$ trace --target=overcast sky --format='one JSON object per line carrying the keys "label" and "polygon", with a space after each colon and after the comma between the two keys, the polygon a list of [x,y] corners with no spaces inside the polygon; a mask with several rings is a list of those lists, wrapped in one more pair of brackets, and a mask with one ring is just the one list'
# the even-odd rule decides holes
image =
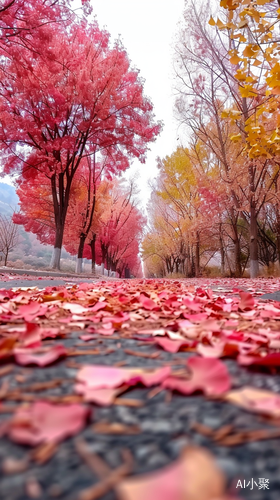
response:
{"label": "overcast sky", "polygon": [[140,70],[140,74],[145,80],[145,94],[153,101],[156,118],[164,122],[164,128],[156,142],[150,145],[151,150],[147,155],[147,160],[145,166],[135,161],[133,171],[138,170],[140,175],[139,186],[141,190],[141,200],[146,204],[149,192],[147,186],[148,179],[157,175],[156,160],[157,156],[163,157],[172,153],[177,146],[177,124],[173,116],[173,105],[172,82],[173,76],[172,53],[172,46],[177,30],[177,24],[183,14],[184,0],[91,0],[94,12],[101,28],[106,27],[114,40],[120,36],[131,60],[133,65]]}

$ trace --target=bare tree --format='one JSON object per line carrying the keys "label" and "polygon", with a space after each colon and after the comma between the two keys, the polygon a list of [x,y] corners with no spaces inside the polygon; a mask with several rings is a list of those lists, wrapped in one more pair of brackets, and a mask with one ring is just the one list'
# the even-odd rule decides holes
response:
{"label": "bare tree", "polygon": [[6,216],[0,214],[0,252],[4,257],[4,265],[7,265],[8,256],[11,250],[17,245],[18,239],[18,226],[13,221],[12,216]]}

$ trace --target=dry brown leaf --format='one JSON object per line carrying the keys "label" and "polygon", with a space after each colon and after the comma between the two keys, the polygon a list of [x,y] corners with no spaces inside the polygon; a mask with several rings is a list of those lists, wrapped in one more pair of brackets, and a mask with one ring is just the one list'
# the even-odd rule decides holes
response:
{"label": "dry brown leaf", "polygon": [[137,425],[128,426],[117,422],[99,422],[95,424],[94,424],[92,428],[94,432],[98,433],[111,434],[138,434],[142,431],[141,430]]}
{"label": "dry brown leaf", "polygon": [[136,351],[129,349],[124,349],[124,352],[127,354],[139,357],[146,358],[155,359],[159,357],[160,357],[160,352],[156,352],[149,354],[150,353],[145,353],[140,351]]}
{"label": "dry brown leaf", "polygon": [[43,493],[42,489],[39,483],[36,478],[32,476],[32,477],[27,478],[26,485],[26,492],[29,498],[34,499],[41,498],[41,497]]}
{"label": "dry brown leaf", "polygon": [[200,434],[206,437],[213,437],[215,431],[211,428],[205,425],[198,422],[194,422],[191,424],[191,428]]}
{"label": "dry brown leaf", "polygon": [[16,474],[24,472],[28,469],[29,463],[29,457],[25,457],[21,459],[11,458],[13,457],[8,457],[3,460],[2,465],[2,471],[6,474]]}
{"label": "dry brown leaf", "polygon": [[3,376],[4,376],[8,374],[12,371],[13,371],[14,367],[13,365],[7,365],[0,368],[0,377]]}
{"label": "dry brown leaf", "polygon": [[[131,472],[132,464],[132,458],[130,453],[128,450],[124,450],[123,456],[124,462],[121,466],[113,470],[106,472],[107,468],[107,463],[104,467],[104,462],[96,455],[94,458],[99,460],[93,464],[88,456],[85,456],[88,454],[87,450],[81,448],[81,442],[78,446],[79,450],[90,467],[95,467],[98,462],[98,467],[102,466],[99,472],[99,477],[101,477],[101,481],[91,487],[85,489],[78,495],[78,500],[95,500],[99,498],[105,494],[118,484],[125,476]],[[85,444],[82,440],[82,448]]]}
{"label": "dry brown leaf", "polygon": [[41,465],[42,464],[46,463],[56,452],[58,447],[57,448],[57,443],[53,442],[47,442],[40,445],[33,450],[30,454],[31,458],[37,463]]}
{"label": "dry brown leaf", "polygon": [[91,470],[93,472],[100,478],[104,478],[112,472],[111,468],[107,465],[105,461],[100,458],[97,454],[90,451],[86,442],[83,438],[80,437],[75,440],[75,446],[76,450],[80,456]]}
{"label": "dry brown leaf", "polygon": [[122,398],[116,398],[113,403],[115,405],[127,406],[132,407],[140,407],[144,406],[144,402],[136,399]]}

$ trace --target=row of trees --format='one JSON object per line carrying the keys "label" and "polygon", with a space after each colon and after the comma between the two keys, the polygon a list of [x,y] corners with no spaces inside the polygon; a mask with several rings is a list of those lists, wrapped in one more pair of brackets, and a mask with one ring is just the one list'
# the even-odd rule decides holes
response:
{"label": "row of trees", "polygon": [[[71,188],[69,206],[66,218],[63,244],[65,249],[72,255],[78,256],[76,262],[76,272],[81,274],[83,258],[91,259],[92,265],[92,273],[96,272],[96,264],[100,266],[104,275],[104,267],[109,271],[117,272],[119,276],[124,277],[129,273],[135,276],[141,276],[142,270],[139,255],[139,248],[146,220],[142,215],[137,205],[135,180],[126,183],[117,179],[109,180],[100,178],[100,171],[97,164],[94,171],[89,163],[84,161],[84,166],[75,177]],[[55,220],[52,208],[52,198],[43,175],[41,179],[26,190],[26,181],[22,180],[17,191],[20,205],[20,212],[14,214],[13,219],[16,224],[21,224],[26,231],[36,234],[40,242],[44,244],[54,244],[56,234]]]}
{"label": "row of trees", "polygon": [[[24,224],[26,229],[36,233],[42,242],[54,244],[52,267],[59,269],[62,244],[72,252],[77,251],[78,261],[77,270],[81,271],[81,260],[86,253],[89,244],[94,255],[94,243],[98,239],[103,263],[106,259],[109,266],[129,265],[129,252],[136,252],[143,222],[130,195],[124,192],[111,180],[128,168],[131,160],[137,158],[144,163],[148,144],[156,138],[162,126],[154,121],[152,103],[143,95],[143,83],[137,70],[133,68],[126,52],[119,41],[111,45],[108,32],[99,28],[97,22],[90,22],[87,16],[89,9],[88,2],[83,2],[83,9],[79,16],[71,10],[71,1],[35,0],[5,0],[0,13],[0,150],[3,173],[15,174],[21,210],[15,217],[15,222]],[[124,240],[124,231],[135,236],[134,251],[132,243],[126,244]],[[134,217],[134,225],[140,232],[129,232],[128,227]],[[98,216],[98,197],[103,207]],[[138,265],[137,254],[134,254],[134,265]]]}
{"label": "row of trees", "polygon": [[[280,207],[279,189],[280,141],[279,124],[280,66],[278,45],[280,12],[278,2],[262,0],[243,1],[223,0],[220,7],[213,13],[210,8],[190,1],[185,11],[183,22],[176,47],[175,62],[177,77],[176,114],[188,136],[188,148],[180,147],[170,156],[158,161],[159,177],[155,185],[150,207],[151,225],[143,244],[144,256],[151,274],[161,274],[180,271],[187,275],[199,275],[201,268],[219,250],[222,274],[226,268],[231,275],[241,276],[249,262],[252,279],[259,274],[259,264],[268,265],[280,260]],[[165,247],[160,245],[160,241],[165,241]]]}

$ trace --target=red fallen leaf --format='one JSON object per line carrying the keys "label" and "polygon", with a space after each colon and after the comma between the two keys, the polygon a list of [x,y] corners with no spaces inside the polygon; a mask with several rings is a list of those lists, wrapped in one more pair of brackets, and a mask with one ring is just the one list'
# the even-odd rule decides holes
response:
{"label": "red fallen leaf", "polygon": [[169,389],[176,390],[184,394],[190,394],[198,390],[202,391],[208,395],[219,395],[229,390],[231,386],[231,380],[226,365],[218,359],[212,358],[191,357],[187,361],[187,367],[191,369],[192,373],[192,377],[188,380],[176,377],[169,377],[162,382],[162,387]]}
{"label": "red fallen leaf", "polygon": [[136,368],[121,368],[102,365],[88,365],[81,368],[77,375],[77,380],[87,385],[87,387],[92,389],[111,388],[115,388],[124,384],[129,385],[134,385],[140,382],[147,387],[160,383],[170,374],[170,367],[164,367],[150,371],[146,369]]}
{"label": "red fallen leaf", "polygon": [[26,322],[25,324],[26,328],[25,332],[22,332],[19,338],[21,344],[27,347],[30,346],[37,347],[41,345],[41,330],[40,326],[36,323],[32,323]]}
{"label": "red fallen leaf", "polygon": [[156,303],[152,300],[144,295],[145,294],[140,294],[139,301],[142,305],[144,309],[149,310],[153,310],[158,307]]}
{"label": "red fallen leaf", "polygon": [[60,344],[56,344],[58,345],[52,347],[46,351],[39,351],[39,352],[35,349],[19,348],[15,348],[13,352],[14,352],[15,359],[18,364],[23,365],[31,364],[35,364],[41,367],[46,366],[52,363],[61,357],[67,355],[67,351],[65,347]]}
{"label": "red fallen leaf", "polygon": [[251,365],[268,366],[280,366],[280,353],[268,353],[267,355],[263,356],[256,356],[244,355],[240,354],[237,359],[237,360],[240,365],[247,366]]}
{"label": "red fallen leaf", "polygon": [[62,405],[56,405],[42,401],[34,402],[29,408],[19,408],[9,422],[8,427],[6,431],[10,439],[19,443],[32,445],[33,446],[45,442],[58,442],[63,440],[67,437],[77,434],[85,425],[90,410],[81,405],[76,404]]}
{"label": "red fallen leaf", "polygon": [[162,338],[156,337],[154,342],[161,346],[164,350],[171,353],[175,353],[179,351],[182,346],[192,346],[190,345],[194,344],[187,340],[171,340],[165,337]]}
{"label": "red fallen leaf", "polygon": [[26,322],[32,322],[36,317],[44,315],[47,311],[48,307],[47,306],[37,302],[31,302],[28,304],[19,306],[17,312]]}
{"label": "red fallen leaf", "polygon": [[241,291],[239,293],[241,299],[239,304],[239,308],[242,310],[249,310],[253,309],[255,305],[255,301],[251,294],[247,292]]}
{"label": "red fallen leaf", "polygon": [[3,359],[12,355],[13,355],[13,349],[17,339],[14,337],[15,338],[10,338],[1,339],[0,342],[0,359]]}
{"label": "red fallen leaf", "polygon": [[124,479],[116,485],[118,500],[215,500],[230,500],[230,497],[226,493],[226,484],[225,477],[216,464],[214,458],[206,448],[195,447],[187,447],[183,451],[179,459],[170,465],[154,472]]}
{"label": "red fallen leaf", "polygon": [[202,303],[196,299],[192,300],[188,299],[183,299],[182,304],[187,306],[190,309],[196,312],[197,311],[201,311],[203,307]]}

